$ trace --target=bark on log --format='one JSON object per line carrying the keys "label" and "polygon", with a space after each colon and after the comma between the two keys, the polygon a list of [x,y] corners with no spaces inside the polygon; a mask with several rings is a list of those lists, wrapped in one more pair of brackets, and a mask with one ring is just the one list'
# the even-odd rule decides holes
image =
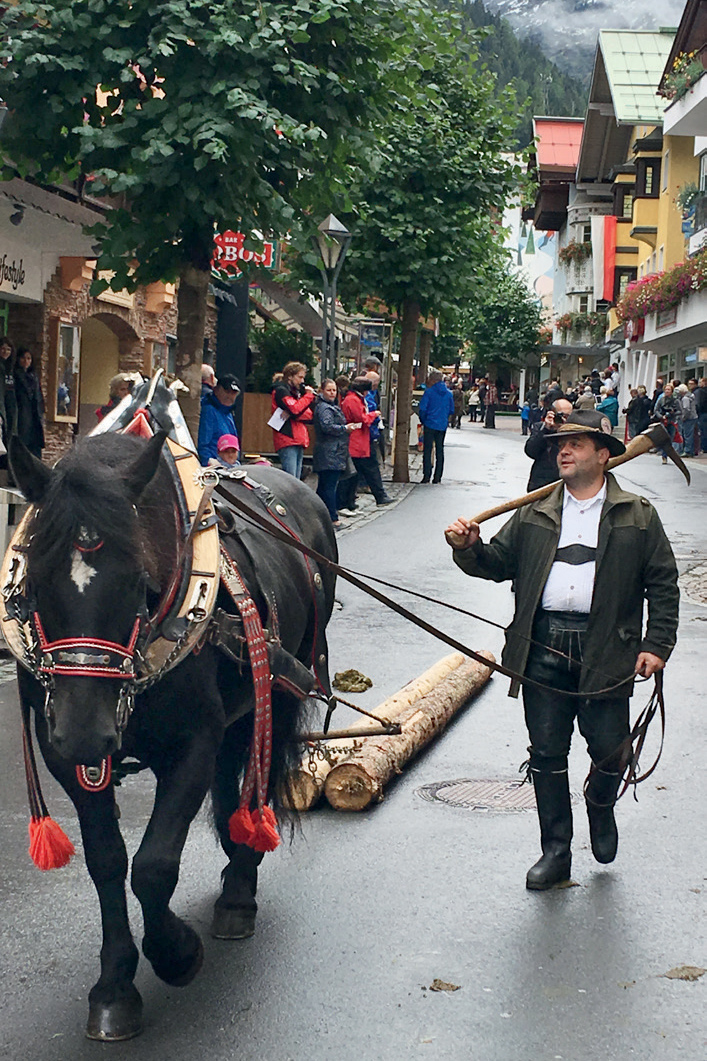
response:
{"label": "bark on log", "polygon": [[[487,682],[492,670],[470,659],[453,671],[435,688],[399,713],[396,719],[404,728],[400,735],[366,738],[361,749],[331,770],[325,780],[324,792],[331,806],[340,810],[363,810],[372,802],[382,800],[384,787],[395,774],[402,772],[402,767],[435,737],[441,733],[452,718]],[[492,653],[484,651],[483,655],[491,661],[496,662]]]}
{"label": "bark on log", "polygon": [[[323,793],[326,779],[333,767],[361,748],[362,741],[361,737],[354,739],[343,739],[326,742],[327,759],[317,759],[315,774],[310,771],[308,755],[304,757],[302,763],[289,774],[289,794],[282,794],[281,801],[285,806],[298,811],[305,811],[312,808],[318,801]],[[443,658],[384,701],[372,712],[379,717],[391,721],[403,711],[429,693],[465,662],[466,658],[463,654],[456,652]],[[358,729],[379,727],[378,721],[361,715],[357,725]]]}

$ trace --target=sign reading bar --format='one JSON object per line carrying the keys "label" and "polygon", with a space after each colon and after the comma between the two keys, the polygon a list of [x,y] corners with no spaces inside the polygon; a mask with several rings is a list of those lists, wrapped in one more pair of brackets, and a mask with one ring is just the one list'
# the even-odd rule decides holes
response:
{"label": "sign reading bar", "polygon": [[212,260],[212,269],[218,273],[225,273],[232,276],[239,275],[241,271],[237,262],[251,263],[259,265],[264,268],[273,270],[277,268],[277,243],[272,241],[263,241],[263,252],[255,252],[244,247],[246,236],[242,233],[228,230],[215,236],[214,245],[214,254]]}

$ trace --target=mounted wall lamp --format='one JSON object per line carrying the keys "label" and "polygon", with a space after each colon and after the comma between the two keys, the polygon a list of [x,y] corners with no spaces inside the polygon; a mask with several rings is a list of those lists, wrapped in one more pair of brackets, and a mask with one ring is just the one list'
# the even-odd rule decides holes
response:
{"label": "mounted wall lamp", "polygon": [[19,203],[14,204],[14,210],[9,219],[10,223],[15,226],[19,226],[24,219],[25,209],[24,205]]}

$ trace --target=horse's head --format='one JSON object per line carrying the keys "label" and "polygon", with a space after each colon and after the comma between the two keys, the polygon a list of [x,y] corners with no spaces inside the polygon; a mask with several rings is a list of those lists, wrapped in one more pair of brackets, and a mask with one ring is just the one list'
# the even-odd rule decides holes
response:
{"label": "horse's head", "polygon": [[118,708],[121,689],[132,671],[132,654],[137,618],[145,606],[145,548],[142,530],[143,510],[150,507],[164,436],[159,435],[147,442],[132,437],[107,435],[80,443],[52,470],[33,457],[17,438],[11,439],[10,460],[14,477],[25,496],[35,507],[27,554],[27,601],[42,651],[38,654],[45,680],[52,686],[48,715],[50,739],[58,754],[75,764],[94,765],[115,751],[121,741]]}

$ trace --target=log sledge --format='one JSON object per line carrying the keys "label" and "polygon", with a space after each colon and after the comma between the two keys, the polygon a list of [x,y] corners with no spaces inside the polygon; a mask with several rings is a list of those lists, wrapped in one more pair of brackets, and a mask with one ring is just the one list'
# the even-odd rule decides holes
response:
{"label": "log sledge", "polygon": [[[310,810],[317,803],[323,794],[325,780],[333,767],[356,752],[361,746],[362,740],[379,731],[380,723],[377,719],[387,722],[398,721],[398,715],[435,689],[465,662],[466,658],[462,653],[454,652],[444,657],[380,704],[372,712],[377,718],[364,717],[343,736],[333,739],[321,735],[326,741],[325,757],[318,755],[314,758],[315,770],[310,769],[310,759],[307,754],[301,764],[290,772],[287,792],[280,795],[285,806],[298,811]],[[316,743],[312,734],[308,744]]]}
{"label": "log sledge", "polygon": [[[467,702],[482,689],[491,676],[491,668],[462,656],[461,661],[423,695],[416,698],[398,711],[395,717],[401,728],[401,734],[363,738],[358,748],[328,771],[324,781],[324,793],[331,806],[338,810],[363,810],[372,803],[382,800],[384,787],[394,775],[401,773],[403,766],[436,737],[440,735],[451,720]],[[492,653],[485,651],[480,653],[491,662],[496,662]]]}

